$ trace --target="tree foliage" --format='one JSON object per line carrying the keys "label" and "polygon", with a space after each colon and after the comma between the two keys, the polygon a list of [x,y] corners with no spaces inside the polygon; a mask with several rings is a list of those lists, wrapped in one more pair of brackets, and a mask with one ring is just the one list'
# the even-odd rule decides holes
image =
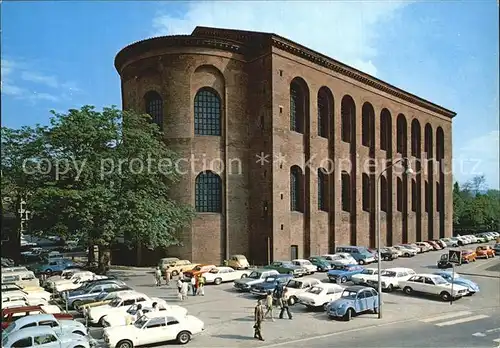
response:
{"label": "tree foliage", "polygon": [[14,190],[18,196],[29,194],[28,208],[33,211],[30,227],[33,232],[57,234],[66,238],[76,236],[87,240],[89,245],[96,244],[107,247],[119,237],[131,244],[140,243],[152,248],[179,244],[179,232],[189,224],[194,214],[192,207],[181,204],[171,198],[170,189],[179,179],[179,174],[173,169],[178,155],[165,145],[159,127],[152,123],[149,115],[142,115],[129,111],[121,111],[113,107],[97,111],[91,106],[83,106],[80,110],[73,109],[63,114],[53,112],[49,127],[23,128],[19,130],[2,128],[2,189]]}

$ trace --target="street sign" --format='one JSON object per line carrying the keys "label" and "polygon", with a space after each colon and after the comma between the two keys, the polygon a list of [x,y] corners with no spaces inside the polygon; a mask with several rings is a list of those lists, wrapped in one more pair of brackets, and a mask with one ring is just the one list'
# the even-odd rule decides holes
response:
{"label": "street sign", "polygon": [[450,250],[448,255],[448,259],[450,263],[461,265],[461,251],[457,250]]}

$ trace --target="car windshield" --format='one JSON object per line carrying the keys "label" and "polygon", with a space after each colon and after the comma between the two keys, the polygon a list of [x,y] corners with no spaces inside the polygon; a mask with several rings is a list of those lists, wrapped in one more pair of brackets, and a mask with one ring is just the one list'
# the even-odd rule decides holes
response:
{"label": "car windshield", "polygon": [[375,271],[370,269],[367,269],[363,270],[362,274],[365,274],[370,275],[375,274]]}
{"label": "car windshield", "polygon": [[199,271],[203,268],[201,266],[197,266],[192,269],[195,271]]}
{"label": "car windshield", "polygon": [[437,277],[433,279],[435,283],[435,284],[439,285],[446,284],[449,282],[444,279],[440,277]]}
{"label": "car windshield", "polygon": [[118,307],[120,305],[121,301],[121,299],[120,298],[116,298],[112,300],[109,304],[109,306],[114,307]]}
{"label": "car windshield", "polygon": [[336,270],[342,270],[346,269],[346,267],[342,265],[335,265],[334,268]]}
{"label": "car windshield", "polygon": [[101,301],[102,300],[106,297],[107,293],[103,292],[99,294],[96,298],[97,301]]}
{"label": "car windshield", "polygon": [[396,272],[390,271],[382,271],[381,274],[381,276],[390,277],[394,277],[396,276]]}
{"label": "car windshield", "polygon": [[143,315],[134,322],[134,325],[135,327],[140,329],[147,323],[148,319],[147,317]]}
{"label": "car windshield", "polygon": [[289,288],[300,289],[302,286],[302,282],[294,280],[290,280],[287,284],[286,287]]}
{"label": "car windshield", "polygon": [[135,314],[137,311],[137,305],[135,304],[133,305],[132,305],[128,308],[127,313],[131,314]]}
{"label": "car windshield", "polygon": [[74,274],[70,272],[65,274],[61,277],[65,279],[70,279],[73,275]]}
{"label": "car windshield", "polygon": [[342,298],[344,298],[355,299],[356,297],[357,292],[348,290],[347,289],[342,292]]}
{"label": "car windshield", "polygon": [[276,280],[276,278],[274,277],[267,277],[265,280],[266,283],[274,283]]}
{"label": "car windshield", "polygon": [[261,273],[254,271],[247,277],[249,278],[256,279],[260,279],[261,277]]}
{"label": "car windshield", "polygon": [[81,282],[81,278],[79,277],[78,277],[73,280],[73,284],[76,284]]}
{"label": "car windshield", "polygon": [[309,293],[316,294],[314,295],[319,295],[324,289],[320,287],[313,287],[306,291]]}

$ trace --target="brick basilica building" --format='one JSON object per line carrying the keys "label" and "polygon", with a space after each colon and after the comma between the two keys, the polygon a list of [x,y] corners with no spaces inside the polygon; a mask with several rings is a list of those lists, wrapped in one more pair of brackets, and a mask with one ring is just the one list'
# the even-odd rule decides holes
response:
{"label": "brick basilica building", "polygon": [[[296,258],[332,252],[339,245],[375,246],[375,189],[380,186],[381,236],[384,245],[440,238],[452,235],[452,119],[455,113],[328,57],[275,34],[203,27],[198,27],[189,35],[166,36],[139,41],[124,48],[116,55],[115,66],[121,78],[123,108],[147,112],[163,128],[165,141],[185,159],[195,159],[172,193],[174,198],[193,205],[198,213],[190,228],[182,233],[182,246],[169,248],[166,254],[197,262],[219,263],[231,254],[245,254],[251,263],[264,264],[271,260]],[[414,175],[395,168],[387,170],[377,181],[375,172],[383,170],[386,163],[407,156],[412,162]],[[258,161],[257,154],[268,155],[265,161]]]}

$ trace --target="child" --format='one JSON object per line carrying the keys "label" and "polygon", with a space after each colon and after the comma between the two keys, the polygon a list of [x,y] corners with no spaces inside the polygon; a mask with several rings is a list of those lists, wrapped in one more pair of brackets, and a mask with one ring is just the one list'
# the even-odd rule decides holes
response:
{"label": "child", "polygon": [[275,321],[273,317],[273,296],[272,291],[269,290],[266,297],[266,311],[264,315],[264,318],[266,318],[269,313],[270,315],[270,317],[273,322]]}

